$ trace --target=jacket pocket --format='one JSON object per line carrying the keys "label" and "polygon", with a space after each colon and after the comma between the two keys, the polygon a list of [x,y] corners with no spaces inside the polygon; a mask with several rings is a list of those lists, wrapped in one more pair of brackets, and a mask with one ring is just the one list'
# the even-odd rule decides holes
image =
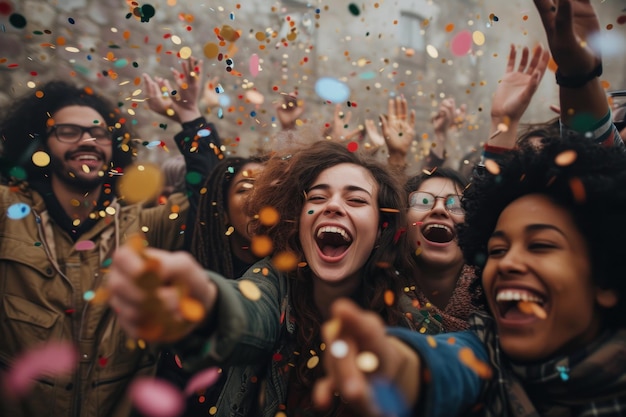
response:
{"label": "jacket pocket", "polygon": [[55,331],[55,325],[59,318],[60,314],[50,310],[17,296],[4,294],[2,304],[2,312],[0,312],[0,332],[3,336],[2,348],[2,352],[7,354],[11,357],[25,350],[29,347],[50,339],[59,336],[60,332]]}
{"label": "jacket pocket", "polygon": [[29,274],[35,272],[46,278],[51,278],[57,274],[46,254],[43,246],[34,246],[32,242],[26,242],[4,235],[0,235],[0,238],[3,242],[0,252],[0,263],[6,265],[1,269],[5,272],[4,279],[13,278],[19,278],[21,275],[6,275],[9,274],[15,274],[11,271],[27,267],[32,270]]}

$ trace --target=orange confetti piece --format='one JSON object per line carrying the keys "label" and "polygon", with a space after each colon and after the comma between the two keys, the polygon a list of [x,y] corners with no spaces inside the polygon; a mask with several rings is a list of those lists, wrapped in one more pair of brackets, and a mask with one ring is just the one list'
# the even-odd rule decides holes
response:
{"label": "orange confetti piece", "polygon": [[273,207],[268,206],[262,208],[259,212],[259,220],[262,225],[267,226],[272,226],[278,223],[280,216],[277,210]]}
{"label": "orange confetti piece", "polygon": [[473,351],[469,347],[464,347],[459,350],[459,358],[461,362],[476,373],[480,378],[485,379],[490,379],[493,373],[491,367],[487,364],[477,359]]}
{"label": "orange confetti piece", "polygon": [[534,302],[528,301],[522,301],[524,300],[518,302],[518,306],[519,310],[526,314],[532,314],[539,318],[543,320],[547,318],[547,314],[545,310],[541,306]]}
{"label": "orange confetti piece", "polygon": [[205,310],[201,303],[197,300],[193,298],[187,296],[183,296],[180,301],[179,310],[184,319],[190,322],[195,323],[202,321],[205,315]]}
{"label": "orange confetti piece", "polygon": [[252,252],[258,257],[263,257],[268,256],[272,252],[273,248],[273,243],[271,239],[267,236],[263,235],[257,235],[252,238],[250,247]]}

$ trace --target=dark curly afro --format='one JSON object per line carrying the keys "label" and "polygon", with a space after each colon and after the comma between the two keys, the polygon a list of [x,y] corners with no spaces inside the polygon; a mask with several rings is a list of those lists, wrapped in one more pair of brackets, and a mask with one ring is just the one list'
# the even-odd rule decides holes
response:
{"label": "dark curly afro", "polygon": [[[584,138],[564,140],[555,137],[543,139],[543,147],[539,152],[536,148],[524,147],[511,153],[500,162],[500,172],[496,174],[486,170],[475,176],[464,194],[465,223],[458,226],[459,242],[467,262],[482,268],[487,260],[487,243],[494,229],[500,214],[511,202],[527,194],[542,194],[548,196],[553,202],[569,211],[582,234],[588,243],[594,282],[598,287],[616,290],[619,296],[618,305],[610,318],[610,325],[619,326],[626,324],[626,302],[624,298],[626,287],[626,255],[623,244],[626,234],[626,154],[623,149],[615,147],[601,147]],[[556,157],[567,151],[573,151],[576,158],[572,163],[564,164]]]}

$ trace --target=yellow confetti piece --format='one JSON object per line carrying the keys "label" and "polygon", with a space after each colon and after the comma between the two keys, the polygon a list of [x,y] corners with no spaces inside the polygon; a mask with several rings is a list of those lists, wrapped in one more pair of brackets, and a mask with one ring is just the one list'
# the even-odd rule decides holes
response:
{"label": "yellow confetti piece", "polygon": [[341,320],[337,318],[333,318],[325,323],[323,327],[324,327],[324,332],[327,339],[333,340],[338,336],[341,330]]}
{"label": "yellow confetti piece", "polygon": [[307,367],[308,369],[312,369],[316,367],[319,364],[320,360],[319,356],[312,356],[307,362]]}
{"label": "yellow confetti piece", "polygon": [[430,347],[435,348],[437,347],[437,343],[435,339],[431,336],[430,335],[426,338]]}
{"label": "yellow confetti piece", "polygon": [[50,157],[46,152],[42,151],[36,151],[32,156],[32,161],[36,166],[40,167],[44,167],[49,165],[50,161]]}
{"label": "yellow confetti piece", "polygon": [[124,175],[120,178],[119,187],[120,197],[130,204],[151,200],[156,198],[161,191],[163,186],[163,173],[159,166],[155,164],[142,163],[134,165],[126,169]]}
{"label": "yellow confetti piece", "polygon": [[261,297],[262,293],[258,287],[255,283],[249,280],[241,280],[238,284],[239,290],[244,296],[250,300],[254,301],[258,301]]}

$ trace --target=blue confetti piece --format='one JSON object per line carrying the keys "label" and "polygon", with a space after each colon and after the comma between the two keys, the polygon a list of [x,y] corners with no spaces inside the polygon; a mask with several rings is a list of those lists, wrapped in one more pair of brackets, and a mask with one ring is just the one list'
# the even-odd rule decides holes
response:
{"label": "blue confetti piece", "polygon": [[68,17],[68,22],[71,24],[75,24],[75,20],[74,19],[70,17],[69,19]]}
{"label": "blue confetti piece", "polygon": [[211,135],[211,130],[206,128],[198,131],[197,134],[200,137],[207,137]]}
{"label": "blue confetti piece", "polygon": [[350,90],[348,86],[335,78],[327,77],[323,77],[318,79],[315,85],[315,91],[321,98],[330,102],[339,103],[347,101],[350,95]]}
{"label": "blue confetti piece", "polygon": [[216,93],[220,94],[224,93],[224,90],[222,86],[220,85],[222,84],[218,84],[215,88]]}
{"label": "blue confetti piece", "polygon": [[218,110],[218,117],[219,119],[223,119],[224,115],[223,113],[223,109],[220,107]]}
{"label": "blue confetti piece", "polygon": [[229,16],[230,20],[233,21],[235,20],[235,14],[231,12]]}
{"label": "blue confetti piece", "polygon": [[7,216],[12,219],[17,220],[21,219],[27,216],[31,212],[30,206],[24,203],[17,203],[8,207],[7,212]]}

